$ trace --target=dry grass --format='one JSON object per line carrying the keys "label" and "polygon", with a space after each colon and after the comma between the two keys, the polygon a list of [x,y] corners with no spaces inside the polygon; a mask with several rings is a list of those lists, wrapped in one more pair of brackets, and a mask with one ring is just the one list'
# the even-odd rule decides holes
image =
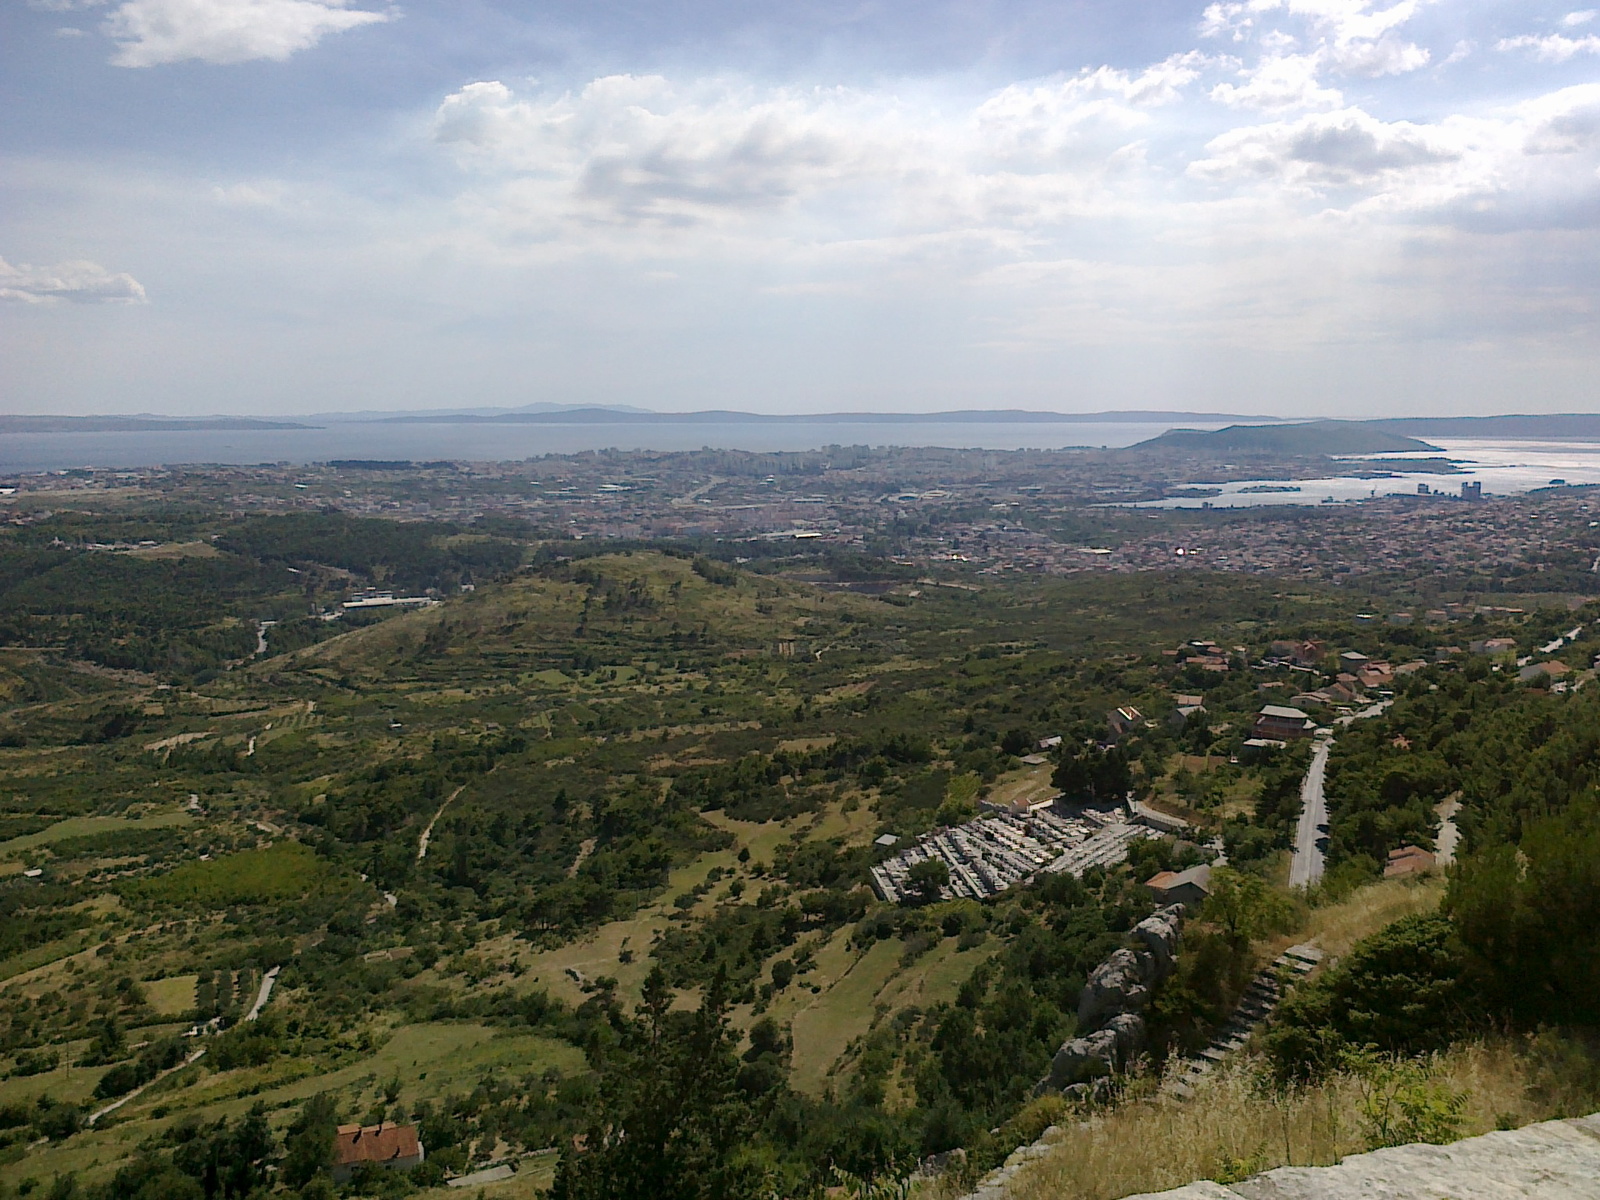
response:
{"label": "dry grass", "polygon": [[1339,903],[1311,910],[1305,927],[1297,936],[1299,940],[1313,941],[1329,955],[1340,956],[1347,952],[1356,941],[1397,920],[1416,913],[1429,912],[1437,908],[1444,894],[1443,878],[1431,875],[1405,879],[1387,880],[1362,887]]}
{"label": "dry grass", "polygon": [[988,798],[991,803],[999,805],[1031,804],[1049,799],[1058,793],[1052,782],[1053,765],[1043,764],[1003,775],[995,783]]}
{"label": "dry grass", "polygon": [[142,986],[152,1009],[160,1016],[175,1016],[188,1012],[195,1005],[195,991],[198,975],[184,975],[148,981]]}
{"label": "dry grass", "polygon": [[[1071,1125],[1052,1144],[1055,1152],[1017,1174],[1008,1190],[1008,1200],[1105,1200],[1173,1188],[1202,1179],[1234,1179],[1282,1165],[1329,1165],[1368,1149],[1361,1110],[1362,1088],[1355,1076],[1340,1076],[1325,1084],[1279,1093],[1264,1085],[1250,1063],[1242,1063],[1209,1079],[1189,1101],[1157,1095],[1131,1101]],[[1524,1043],[1499,1039],[1463,1044],[1436,1059],[1434,1078],[1467,1096],[1459,1134],[1464,1137],[1570,1114],[1575,1102],[1586,1108],[1594,1099],[1562,1094],[1536,1082],[1536,1069]]]}

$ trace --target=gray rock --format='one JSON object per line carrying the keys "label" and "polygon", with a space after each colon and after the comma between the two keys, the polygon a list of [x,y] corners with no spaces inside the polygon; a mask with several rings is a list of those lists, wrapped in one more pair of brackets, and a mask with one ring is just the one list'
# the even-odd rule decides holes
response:
{"label": "gray rock", "polygon": [[1132,931],[1133,936],[1152,957],[1155,963],[1158,979],[1165,979],[1172,970],[1177,958],[1180,931],[1177,922],[1165,915],[1165,910],[1140,922]]}
{"label": "gray rock", "polygon": [[1118,1061],[1118,1034],[1110,1028],[1072,1039],[1061,1046],[1054,1058],[1048,1082],[1049,1088],[1058,1089],[1110,1074],[1116,1068]]}
{"label": "gray rock", "polygon": [[1281,1167],[1228,1187],[1204,1181],[1171,1191],[1143,1194],[1130,1200],[1285,1200],[1600,1200],[1600,1114],[1572,1120],[1543,1122],[1514,1131],[1495,1132],[1443,1146],[1421,1144],[1385,1149],[1348,1158],[1335,1167]]}
{"label": "gray rock", "polygon": [[1142,970],[1139,958],[1133,951],[1124,948],[1114,952],[1092,972],[1081,994],[1077,1017],[1080,1028],[1095,1028],[1111,1015],[1141,1009],[1149,1000],[1150,988]]}
{"label": "gray rock", "polygon": [[1145,1050],[1147,1034],[1145,1020],[1137,1013],[1122,1013],[1112,1018],[1104,1028],[1116,1036],[1118,1069],[1125,1069]]}

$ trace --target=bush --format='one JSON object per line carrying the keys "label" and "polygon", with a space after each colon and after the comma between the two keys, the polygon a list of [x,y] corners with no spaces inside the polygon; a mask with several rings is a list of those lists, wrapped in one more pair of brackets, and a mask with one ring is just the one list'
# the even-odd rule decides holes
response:
{"label": "bush", "polygon": [[1414,1054],[1441,1049],[1470,1025],[1461,978],[1463,961],[1449,921],[1439,914],[1404,917],[1358,943],[1342,962],[1286,999],[1267,1038],[1268,1051],[1279,1079],[1316,1078],[1342,1065],[1351,1050],[1369,1046],[1388,1054]]}

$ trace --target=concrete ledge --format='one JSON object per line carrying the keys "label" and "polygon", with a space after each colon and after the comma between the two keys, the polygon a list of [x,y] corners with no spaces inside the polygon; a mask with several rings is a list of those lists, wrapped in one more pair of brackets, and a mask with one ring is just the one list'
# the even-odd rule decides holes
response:
{"label": "concrete ledge", "polygon": [[1348,1158],[1336,1167],[1282,1167],[1227,1187],[1206,1180],[1161,1193],[1147,1193],[1127,1200],[1290,1200],[1566,1200],[1600,1200],[1600,1118],[1600,1114],[1571,1120],[1545,1122],[1514,1131],[1495,1132],[1443,1146],[1419,1144],[1380,1150]]}

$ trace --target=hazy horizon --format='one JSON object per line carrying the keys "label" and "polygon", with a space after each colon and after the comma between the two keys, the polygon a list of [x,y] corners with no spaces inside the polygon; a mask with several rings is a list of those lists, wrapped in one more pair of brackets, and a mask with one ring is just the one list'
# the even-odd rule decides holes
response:
{"label": "hazy horizon", "polygon": [[0,413],[292,417],[340,411],[515,407],[538,402],[789,414],[1007,408],[1087,413],[1137,409],[1270,414],[1282,418],[1571,412],[1594,408],[1600,368],[1600,18],[1569,4],[1344,0],[1024,4],[602,5],[360,0],[12,0],[0,10]]}

